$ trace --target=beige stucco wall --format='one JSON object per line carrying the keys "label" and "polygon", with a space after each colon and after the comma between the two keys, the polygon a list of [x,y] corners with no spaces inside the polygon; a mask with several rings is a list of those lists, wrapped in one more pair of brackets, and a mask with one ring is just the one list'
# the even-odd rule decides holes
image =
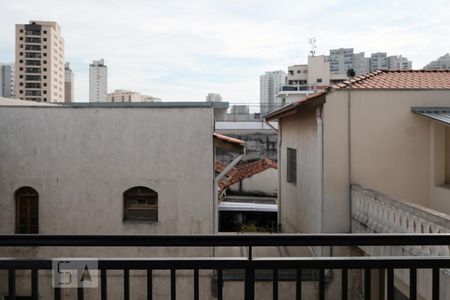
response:
{"label": "beige stucco wall", "polygon": [[343,93],[333,93],[326,97],[326,102],[323,108],[323,157],[323,198],[324,204],[323,208],[324,216],[324,232],[350,232],[350,212],[349,189],[348,139],[348,121],[347,96]]}
{"label": "beige stucco wall", "polygon": [[[432,137],[430,129],[434,122],[412,113],[410,108],[416,106],[450,106],[450,91],[442,90],[430,90],[426,91],[414,90],[400,90],[396,91],[352,91],[352,150],[352,182],[390,195],[396,198],[428,207],[433,208],[430,197],[433,186],[430,182],[432,171]],[[446,209],[447,214],[450,210]],[[450,197],[450,193],[446,194]]]}
{"label": "beige stucco wall", "polygon": [[[281,142],[280,155],[281,159],[279,163],[280,181],[281,197],[279,201],[280,217],[283,232],[318,232],[320,228],[320,203],[318,199],[320,185],[319,184],[319,172],[317,165],[319,158],[317,136],[317,127],[315,114],[315,110],[312,110],[303,112],[299,115],[290,116],[282,119]],[[286,151],[287,147],[297,149],[297,184],[288,183],[286,177],[287,173]]]}
{"label": "beige stucco wall", "polygon": [[[434,122],[411,112],[411,106],[450,106],[450,91],[442,90],[352,90],[350,95],[351,99],[351,149],[352,183],[388,194],[398,199],[411,202],[448,213],[450,213],[450,203],[443,199],[450,199],[450,190],[430,182],[434,164],[444,164],[442,159],[435,161],[432,155],[433,144],[432,139]],[[349,231],[350,215],[349,211],[348,130],[348,90],[336,90],[327,95],[323,114],[324,126],[324,210],[325,230],[344,232]]]}
{"label": "beige stucco wall", "polygon": [[[418,204],[450,214],[450,189],[440,183],[432,182],[432,175],[438,168],[441,175],[445,173],[444,165],[445,125],[434,125],[434,122],[411,112],[411,106],[450,106],[450,90],[351,90],[351,183],[356,184],[388,194],[398,199]],[[315,232],[320,226],[320,198],[318,192],[320,163],[316,137],[317,129],[315,124],[314,109],[281,119],[281,134],[282,138],[280,170],[281,174],[280,191],[281,223],[285,224],[284,230],[304,232]],[[350,232],[349,167],[348,112],[349,97],[348,90],[336,90],[326,95],[326,102],[323,107],[323,232]],[[298,186],[286,182],[286,146],[300,149],[298,156]],[[441,134],[433,138],[433,127],[441,126]],[[436,147],[437,154],[433,154]]]}

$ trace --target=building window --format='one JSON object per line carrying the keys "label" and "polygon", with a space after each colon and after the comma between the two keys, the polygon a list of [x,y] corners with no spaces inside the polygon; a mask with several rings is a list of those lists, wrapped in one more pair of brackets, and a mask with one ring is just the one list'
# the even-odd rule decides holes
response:
{"label": "building window", "polygon": [[321,83],[322,81],[322,79],[321,78],[317,78],[317,83]]}
{"label": "building window", "polygon": [[297,150],[292,148],[287,148],[287,182],[293,183],[296,184],[297,180]]}
{"label": "building window", "polygon": [[158,194],[154,191],[146,187],[134,187],[127,190],[123,193],[124,208],[124,212],[123,221],[158,221]]}
{"label": "building window", "polygon": [[16,210],[16,234],[37,234],[39,231],[39,210],[38,206],[39,202],[39,196],[36,190],[30,187],[21,187],[15,192]]}

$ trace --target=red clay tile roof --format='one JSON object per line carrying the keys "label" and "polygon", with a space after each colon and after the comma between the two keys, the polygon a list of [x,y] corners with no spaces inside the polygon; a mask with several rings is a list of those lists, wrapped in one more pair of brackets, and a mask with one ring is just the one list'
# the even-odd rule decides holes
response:
{"label": "red clay tile roof", "polygon": [[290,115],[307,106],[314,102],[319,103],[324,103],[326,99],[319,99],[332,91],[350,87],[352,89],[389,89],[393,90],[404,89],[416,89],[420,90],[433,89],[450,89],[450,70],[379,70],[374,72],[358,76],[349,81],[345,81],[318,93],[308,96],[301,100],[282,107],[264,116],[268,121]]}
{"label": "red clay tile roof", "polygon": [[[248,178],[256,174],[260,173],[269,168],[277,169],[277,163],[273,161],[268,158],[264,158],[255,162],[234,168],[228,173],[228,177],[219,182],[219,187],[221,190],[243,180],[243,179]],[[216,160],[216,171],[221,172],[225,168],[225,164]]]}
{"label": "red clay tile roof", "polygon": [[345,81],[334,86],[335,89],[346,88],[351,84],[350,88],[357,89],[450,89],[450,70],[394,70],[396,71],[388,70],[381,70],[359,76],[358,76],[349,81]]}

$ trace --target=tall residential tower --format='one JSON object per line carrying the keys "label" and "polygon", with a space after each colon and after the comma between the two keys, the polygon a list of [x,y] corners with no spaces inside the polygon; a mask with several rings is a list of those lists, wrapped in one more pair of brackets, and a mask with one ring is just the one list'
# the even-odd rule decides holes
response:
{"label": "tall residential tower", "polygon": [[0,64],[0,97],[10,98],[14,97],[14,64]]}
{"label": "tall residential tower", "polygon": [[69,103],[74,101],[74,74],[72,70],[70,69],[70,65],[69,63],[65,63],[65,85],[64,89],[65,93],[65,97],[64,99],[66,103]]}
{"label": "tall residential tower", "polygon": [[283,71],[279,70],[279,71],[266,72],[265,74],[260,76],[260,95],[261,115],[267,114],[269,112],[275,109],[281,105],[281,100],[276,98],[277,93],[279,92],[282,86],[286,84],[287,74]]}
{"label": "tall residential tower", "polygon": [[107,67],[104,63],[104,59],[97,61],[94,60],[92,64],[90,64],[89,73],[89,102],[104,102],[108,101],[107,96]]}
{"label": "tall residential tower", "polygon": [[59,25],[55,22],[43,21],[30,21],[30,24],[16,24],[16,51],[15,74],[15,97],[24,100],[28,100],[40,102],[64,102],[64,42]]}

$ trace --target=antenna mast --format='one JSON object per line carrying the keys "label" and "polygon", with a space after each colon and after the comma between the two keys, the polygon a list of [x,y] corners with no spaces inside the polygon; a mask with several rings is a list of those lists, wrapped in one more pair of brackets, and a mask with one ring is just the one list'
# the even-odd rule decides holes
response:
{"label": "antenna mast", "polygon": [[316,40],[315,37],[311,37],[313,38],[309,38],[310,49],[312,49],[308,52],[310,52],[311,56],[315,56],[316,49],[315,51],[316,47],[317,48],[316,44]]}

